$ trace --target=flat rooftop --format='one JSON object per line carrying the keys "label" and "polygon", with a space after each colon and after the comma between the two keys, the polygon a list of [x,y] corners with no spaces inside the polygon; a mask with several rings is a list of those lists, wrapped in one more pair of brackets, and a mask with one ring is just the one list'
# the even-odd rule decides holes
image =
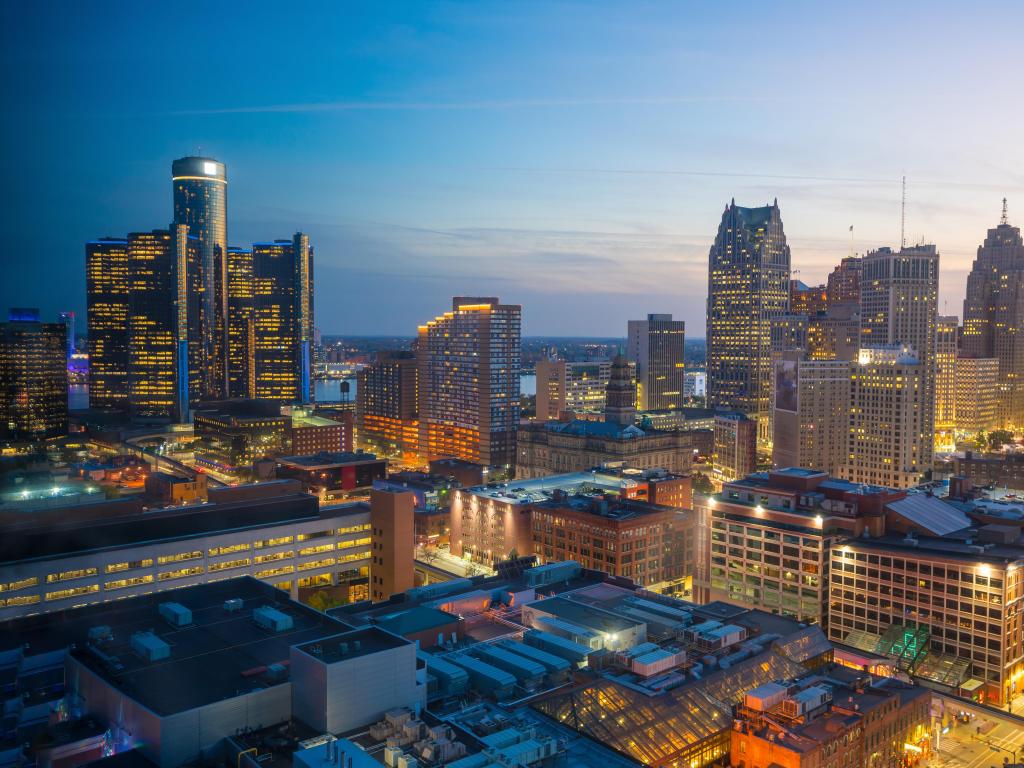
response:
{"label": "flat rooftop", "polygon": [[292,427],[324,427],[341,426],[341,423],[324,417],[310,414],[308,415],[297,415],[293,414],[291,418]]}
{"label": "flat rooftop", "polygon": [[[289,660],[289,646],[339,634],[347,626],[291,599],[284,593],[248,576],[56,613],[38,615],[5,623],[0,634],[0,648],[28,646],[26,653],[41,653],[74,647],[70,655],[109,684],[160,716],[165,716],[288,681],[287,675],[272,681],[260,670],[272,664]],[[131,636],[139,631],[151,631],[170,648],[170,658],[149,662],[131,650]],[[268,605],[292,618],[293,628],[278,633],[262,628],[253,621],[252,610]],[[160,603],[177,602],[192,611],[192,623],[184,627],[172,627],[159,613]],[[103,657],[89,650],[89,630],[99,626],[109,627],[113,638],[101,645]],[[243,607],[231,613],[224,609],[225,600],[240,599]]]}
{"label": "flat rooftop", "polygon": [[483,498],[492,498],[506,503],[517,504],[529,504],[538,503],[552,498],[554,491],[561,490],[571,495],[586,490],[620,492],[624,489],[637,485],[639,481],[597,471],[585,471],[530,479],[514,480],[506,483],[482,485],[460,489],[464,492]]}
{"label": "flat rooftop", "polygon": [[613,633],[630,629],[644,622],[617,615],[611,611],[561,597],[555,597],[529,603],[530,608],[546,613],[584,627],[607,633]]}
{"label": "flat rooftop", "polygon": [[74,508],[62,510],[60,516],[28,513],[15,523],[0,525],[0,564],[10,564],[90,552],[125,548],[164,541],[204,537],[214,533],[265,527],[311,520],[332,520],[352,514],[368,511],[368,505],[358,502],[320,508],[315,497],[302,493],[294,493],[276,497],[194,505],[99,519],[84,509],[80,518]]}
{"label": "flat rooftop", "polygon": [[912,543],[900,534],[889,534],[869,539],[857,538],[844,541],[842,546],[854,549],[884,550],[894,554],[917,555],[923,558],[934,556],[971,563],[993,563],[1005,566],[1024,559],[1024,546],[1013,544],[1005,544],[981,542],[974,539],[972,544],[968,544],[970,533],[966,531],[960,531],[940,538],[916,536]]}
{"label": "flat rooftop", "polygon": [[280,457],[275,460],[280,464],[290,466],[300,469],[306,470],[329,469],[347,465],[375,462],[379,460],[375,454],[363,452],[321,452],[313,455]]}
{"label": "flat rooftop", "polygon": [[405,645],[411,645],[410,641],[376,627],[362,627],[297,645],[297,649],[327,664],[331,664],[401,647]]}
{"label": "flat rooftop", "polygon": [[549,510],[569,509],[599,518],[615,521],[624,521],[640,519],[655,514],[669,512],[676,513],[673,508],[641,501],[615,499],[608,501],[599,496],[578,494],[558,499],[550,499],[537,504],[534,508]]}

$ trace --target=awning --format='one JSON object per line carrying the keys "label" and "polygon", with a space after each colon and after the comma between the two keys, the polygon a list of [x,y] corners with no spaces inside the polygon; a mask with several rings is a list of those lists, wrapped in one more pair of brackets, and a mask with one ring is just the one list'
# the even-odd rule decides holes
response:
{"label": "awning", "polygon": [[963,683],[960,687],[961,690],[967,692],[972,692],[984,685],[984,681],[972,678]]}

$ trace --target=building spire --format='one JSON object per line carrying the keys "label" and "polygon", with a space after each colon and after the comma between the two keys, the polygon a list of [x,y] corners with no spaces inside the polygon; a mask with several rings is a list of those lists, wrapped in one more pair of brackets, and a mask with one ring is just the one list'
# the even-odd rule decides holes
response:
{"label": "building spire", "polygon": [[1006,226],[1008,225],[1008,217],[1007,202],[1007,198],[1004,197],[1002,201],[1002,211],[1000,223],[1001,225]]}

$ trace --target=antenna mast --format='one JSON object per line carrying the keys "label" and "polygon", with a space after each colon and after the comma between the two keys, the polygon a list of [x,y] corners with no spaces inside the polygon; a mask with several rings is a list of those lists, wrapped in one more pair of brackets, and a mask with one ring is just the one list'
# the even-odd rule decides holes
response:
{"label": "antenna mast", "polygon": [[905,246],[905,218],[906,196],[906,176],[903,174],[902,179],[901,208],[901,251]]}
{"label": "antenna mast", "polygon": [[1007,202],[1007,198],[1004,197],[1002,201],[1002,212],[1000,224],[1005,226],[1008,225],[1008,217]]}

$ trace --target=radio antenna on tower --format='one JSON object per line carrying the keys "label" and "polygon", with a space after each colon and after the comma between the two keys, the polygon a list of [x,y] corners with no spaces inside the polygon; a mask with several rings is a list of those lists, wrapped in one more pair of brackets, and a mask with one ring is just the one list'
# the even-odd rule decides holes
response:
{"label": "radio antenna on tower", "polygon": [[1008,225],[1008,217],[1007,202],[1007,198],[1004,197],[1002,201],[1002,206],[1001,225]]}
{"label": "radio antenna on tower", "polygon": [[905,218],[906,196],[906,176],[903,174],[902,179],[901,208],[901,251],[905,246]]}

